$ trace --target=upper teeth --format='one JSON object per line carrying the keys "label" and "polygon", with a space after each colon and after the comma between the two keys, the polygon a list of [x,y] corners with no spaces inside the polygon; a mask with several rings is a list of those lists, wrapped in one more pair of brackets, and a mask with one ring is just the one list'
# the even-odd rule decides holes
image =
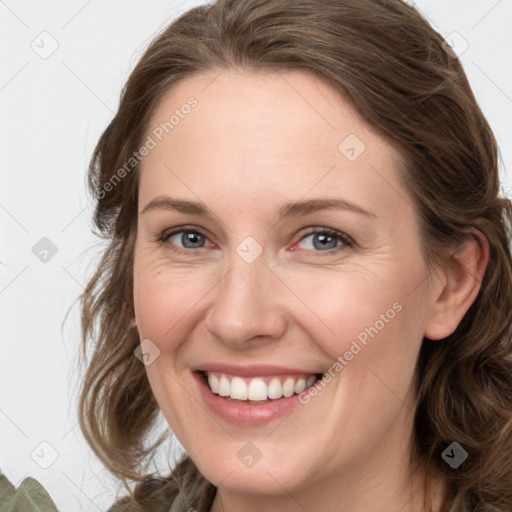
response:
{"label": "upper teeth", "polygon": [[261,401],[269,399],[278,399],[283,397],[290,397],[295,394],[299,394],[313,385],[316,380],[316,375],[300,377],[287,377],[281,378],[277,377],[265,378],[258,377],[250,379],[246,379],[239,377],[233,377],[220,373],[207,372],[208,383],[212,392],[221,396],[241,400]]}

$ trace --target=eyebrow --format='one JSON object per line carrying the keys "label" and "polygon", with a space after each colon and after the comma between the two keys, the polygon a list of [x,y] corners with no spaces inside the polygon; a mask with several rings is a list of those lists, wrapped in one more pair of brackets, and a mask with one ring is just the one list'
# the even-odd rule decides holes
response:
{"label": "eyebrow", "polygon": [[[316,199],[297,201],[290,201],[281,205],[278,212],[279,219],[304,216],[323,210],[330,209],[339,209],[352,211],[370,217],[378,217],[372,212],[368,211],[353,203],[342,199],[334,198],[324,198],[322,199]],[[168,197],[156,197],[145,206],[141,212],[141,215],[149,211],[157,209],[172,210],[176,210],[182,213],[212,218],[215,216],[208,207],[202,203]]]}

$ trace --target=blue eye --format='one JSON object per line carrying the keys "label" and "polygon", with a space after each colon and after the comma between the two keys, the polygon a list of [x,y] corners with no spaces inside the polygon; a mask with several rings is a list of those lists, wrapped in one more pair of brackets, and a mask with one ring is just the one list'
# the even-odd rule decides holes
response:
{"label": "blue eye", "polygon": [[199,231],[181,228],[173,231],[169,231],[162,234],[162,235],[158,241],[165,242],[169,241],[172,245],[177,246],[177,249],[200,249],[205,247],[205,242],[208,241],[207,237]]}
{"label": "blue eye", "polygon": [[171,243],[173,237],[179,236],[179,239],[185,248],[195,248],[202,247],[204,244],[205,239],[204,239],[203,235],[197,233],[191,232],[182,232],[181,234],[179,233],[170,237]]}
{"label": "blue eye", "polygon": [[303,236],[300,240],[299,243],[303,242],[309,238],[310,239],[306,244],[305,249],[320,252],[332,253],[345,247],[351,247],[353,244],[352,240],[345,234],[332,229],[322,228],[317,228],[316,230]]}

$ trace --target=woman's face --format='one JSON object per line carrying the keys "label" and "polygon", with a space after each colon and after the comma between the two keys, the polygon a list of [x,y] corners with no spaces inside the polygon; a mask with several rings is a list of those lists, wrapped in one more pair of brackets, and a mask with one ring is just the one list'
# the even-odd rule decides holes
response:
{"label": "woman's face", "polygon": [[[134,269],[135,316],[147,359],[147,373],[154,394],[169,425],[205,477],[222,489],[232,492],[298,496],[336,480],[338,487],[361,481],[374,482],[406,473],[412,422],[413,378],[415,365],[433,301],[429,274],[421,252],[418,218],[410,195],[401,183],[399,157],[393,148],[367,125],[332,88],[317,79],[297,71],[268,74],[217,70],[180,81],[165,97],[153,115],[146,137],[148,151],[141,164],[138,225]],[[312,384],[323,373],[324,379]]]}

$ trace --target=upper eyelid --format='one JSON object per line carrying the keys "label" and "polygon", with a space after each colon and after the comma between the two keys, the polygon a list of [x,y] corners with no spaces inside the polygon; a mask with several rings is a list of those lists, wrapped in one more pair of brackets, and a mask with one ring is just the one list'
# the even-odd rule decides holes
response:
{"label": "upper eyelid", "polygon": [[198,226],[194,225],[180,225],[162,230],[162,236],[167,234],[170,233],[175,233],[183,231],[196,232],[203,234],[206,234],[204,229]]}

